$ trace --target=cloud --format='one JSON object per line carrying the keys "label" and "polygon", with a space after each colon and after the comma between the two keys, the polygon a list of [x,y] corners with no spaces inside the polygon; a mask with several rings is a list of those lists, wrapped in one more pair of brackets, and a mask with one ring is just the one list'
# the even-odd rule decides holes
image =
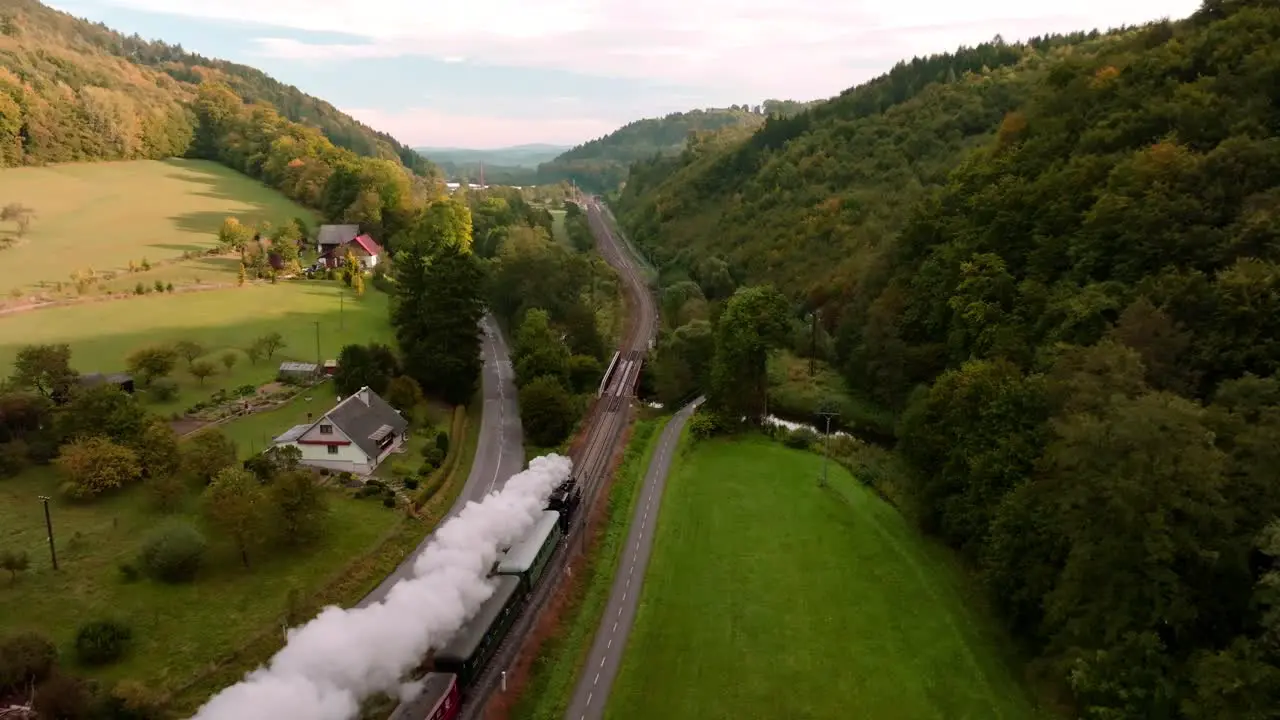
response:
{"label": "cloud", "polygon": [[530,118],[484,115],[454,114],[426,108],[414,108],[401,111],[391,111],[369,108],[340,108],[344,112],[376,129],[387,132],[411,146],[464,147],[480,149],[505,147],[534,141],[554,144],[573,145],[610,133],[620,124],[612,120],[578,116],[567,118]]}
{"label": "cloud", "polygon": [[[175,3],[170,0],[99,0],[105,3],[152,11],[255,22],[294,30],[347,33],[358,41],[324,44],[274,37],[258,38],[258,51],[267,56],[317,62],[418,55],[442,59],[466,58],[473,63],[538,68],[720,88],[730,94],[798,98],[826,97],[891,67],[897,60],[983,42],[998,33],[1010,40],[1031,35],[1141,23],[1166,15],[1185,16],[1197,8],[1200,0],[1083,0],[1053,5],[1022,0],[898,0],[888,3],[865,0],[650,0],[638,3],[627,0],[475,0],[465,3],[423,3],[412,0],[277,0],[222,0],[216,3]],[[849,68],[869,68],[852,77]]]}

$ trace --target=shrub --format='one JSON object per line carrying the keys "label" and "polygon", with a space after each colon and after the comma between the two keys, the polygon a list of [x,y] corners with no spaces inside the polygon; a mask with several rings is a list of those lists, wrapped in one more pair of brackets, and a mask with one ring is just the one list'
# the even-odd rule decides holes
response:
{"label": "shrub", "polygon": [[390,495],[384,497],[383,502],[384,507],[390,508],[394,508],[396,505],[396,500],[394,496]]}
{"label": "shrub", "polygon": [[369,485],[364,485],[356,491],[354,496],[358,499],[361,499],[378,495],[381,495],[383,492],[382,488]]}
{"label": "shrub", "polygon": [[51,673],[57,658],[56,646],[47,638],[33,631],[21,631],[0,640],[0,692],[10,689],[22,689],[30,683],[40,683]]}
{"label": "shrub", "polygon": [[118,568],[122,581],[126,583],[132,583],[138,581],[141,577],[141,572],[135,564],[128,562],[123,562],[118,565]]}
{"label": "shrub", "polygon": [[134,294],[139,295],[143,295],[147,292],[147,288],[142,282],[138,282],[134,289]]}
{"label": "shrub", "polygon": [[195,578],[208,545],[203,535],[190,524],[183,522],[173,522],[157,529],[146,539],[140,552],[139,561],[149,574],[161,581],[171,583],[187,582]]}
{"label": "shrub", "polygon": [[27,444],[22,440],[15,439],[0,445],[0,478],[16,476],[28,466],[29,452]]}
{"label": "shrub", "polygon": [[154,288],[157,293],[164,292],[165,290],[165,283],[158,279],[154,283]]}
{"label": "shrub", "polygon": [[809,449],[818,438],[817,434],[812,429],[802,427],[789,431],[782,440],[787,447],[798,449]]}
{"label": "shrub", "polygon": [[104,665],[115,661],[122,657],[127,650],[132,633],[129,627],[117,621],[111,620],[96,620],[81,626],[76,636],[75,645],[77,658],[85,665]]}
{"label": "shrub", "polygon": [[413,490],[417,489],[419,485],[419,482],[416,478],[410,477],[403,480],[405,488],[409,490]]}
{"label": "shrub", "polygon": [[148,391],[154,401],[159,402],[169,402],[177,397],[179,390],[178,384],[175,380],[168,378],[159,378],[152,383]]}
{"label": "shrub", "polygon": [[441,430],[436,436],[435,441],[435,448],[441,451],[445,455],[447,455],[449,448],[449,437],[447,433]]}
{"label": "shrub", "polygon": [[438,446],[429,448],[424,453],[424,461],[430,463],[433,467],[438,467],[442,464],[446,454]]}

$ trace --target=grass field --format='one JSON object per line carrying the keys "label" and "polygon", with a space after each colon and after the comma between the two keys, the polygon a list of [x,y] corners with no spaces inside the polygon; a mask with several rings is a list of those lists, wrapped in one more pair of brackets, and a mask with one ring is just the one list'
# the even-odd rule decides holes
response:
{"label": "grass field", "polygon": [[570,243],[565,223],[566,215],[566,210],[549,210],[553,220],[552,231],[553,239],[566,245]]}
{"label": "grass field", "polygon": [[[291,281],[212,291],[143,296],[135,299],[103,301],[0,315],[0,373],[7,376],[16,352],[25,344],[69,342],[72,350],[72,366],[80,372],[123,371],[128,353],[143,346],[191,338],[206,347],[219,372],[201,385],[186,373],[183,361],[173,373],[181,388],[179,399],[152,408],[163,413],[183,409],[221,389],[265,382],[274,377],[281,360],[292,359],[315,362],[317,354],[315,322],[319,322],[320,353],[325,359],[334,358],[344,344],[391,340],[387,296],[370,288],[358,301],[340,283],[320,281]],[[280,332],[287,344],[272,360],[252,365],[240,349],[268,332]],[[227,350],[236,349],[240,358],[229,374],[217,360]],[[345,300],[338,298],[345,289]]]}
{"label": "grass field", "polygon": [[900,516],[840,469],[832,467],[833,488],[818,488],[821,457],[756,438],[736,441],[708,441],[682,450],[669,479],[637,620],[605,715],[611,720],[644,720],[659,716],[667,720],[766,717],[911,719],[984,719],[1037,717],[1025,692],[1012,675],[1001,637],[968,600],[969,586],[944,552],[919,538]]}
{"label": "grass field", "polygon": [[[375,500],[356,501],[334,494],[327,536],[304,551],[263,554],[250,571],[239,565],[232,549],[216,542],[211,546],[210,567],[193,584],[172,586],[147,580],[125,583],[117,565],[135,560],[142,539],[162,517],[150,510],[140,486],[87,505],[64,503],[58,498],[56,477],[46,468],[0,482],[0,548],[28,551],[33,566],[13,583],[0,580],[0,635],[19,629],[38,630],[56,640],[68,662],[74,664],[71,642],[80,623],[105,616],[123,619],[134,629],[133,649],[122,662],[89,673],[107,680],[130,678],[165,690],[185,681],[211,660],[238,648],[253,635],[270,627],[284,612],[289,589],[315,591],[346,563],[372,548],[402,517]],[[52,511],[60,571],[51,570],[39,494],[53,495]],[[195,509],[194,491],[187,514]]]}
{"label": "grass field", "polygon": [[[71,272],[91,268],[97,272],[126,270],[129,261],[139,262],[145,257],[151,264],[180,258],[184,251],[211,248],[223,219],[232,215],[247,224],[265,220],[278,224],[300,216],[313,225],[316,215],[260,183],[223,166],[207,161],[173,159],[169,160],[72,164],[38,168],[17,168],[0,171],[0,197],[29,206],[37,213],[26,237],[0,252],[4,270],[0,270],[0,293],[6,295],[44,283],[68,282]],[[209,258],[186,263],[181,270],[160,266],[152,271],[119,277],[112,285],[131,288],[138,280],[151,285],[156,278],[179,285],[197,277],[212,283],[216,274],[238,271],[238,265]],[[14,229],[6,223],[0,233],[10,238]]]}

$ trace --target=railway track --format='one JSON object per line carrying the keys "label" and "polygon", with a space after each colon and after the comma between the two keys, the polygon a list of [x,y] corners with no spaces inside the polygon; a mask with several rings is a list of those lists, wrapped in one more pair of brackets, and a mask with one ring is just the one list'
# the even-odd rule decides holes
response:
{"label": "railway track", "polygon": [[568,530],[551,559],[543,579],[529,596],[515,621],[481,674],[465,694],[458,716],[459,720],[476,720],[482,716],[490,698],[504,689],[506,670],[513,665],[523,643],[564,574],[572,556],[582,551],[587,520],[598,501],[611,460],[617,452],[631,415],[632,401],[643,364],[657,334],[657,305],[634,259],[630,257],[603,217],[599,205],[589,199],[584,204],[590,226],[602,256],[615,268],[625,285],[631,317],[627,332],[601,384],[595,404],[591,410],[586,442],[574,456],[574,473],[583,489],[581,503]]}

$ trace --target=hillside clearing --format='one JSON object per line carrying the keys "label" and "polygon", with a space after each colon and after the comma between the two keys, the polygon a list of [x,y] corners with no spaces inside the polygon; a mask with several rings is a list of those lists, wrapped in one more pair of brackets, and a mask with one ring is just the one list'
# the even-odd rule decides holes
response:
{"label": "hillside clearing", "polygon": [[[70,274],[75,271],[121,272],[114,285],[153,284],[156,279],[177,284],[197,277],[209,283],[217,273],[236,272],[239,264],[219,258],[203,258],[188,263],[185,273],[165,268],[164,262],[180,260],[184,252],[205,250],[215,246],[217,233],[224,218],[232,215],[247,225],[267,221],[278,225],[299,216],[313,225],[317,215],[257,181],[221,165],[206,161],[172,159],[12,168],[0,171],[0,198],[28,206],[37,213],[26,236],[17,240],[10,224],[0,228],[0,234],[15,242],[0,251],[5,270],[0,271],[0,292],[10,297],[38,291],[57,295],[56,283],[71,285]],[[155,269],[122,277],[131,261],[140,264],[145,258]]]}
{"label": "hillside clearing", "polygon": [[666,720],[790,716],[810,718],[1033,718],[1034,710],[1003,660],[999,636],[984,617],[966,604],[967,584],[941,551],[919,538],[893,509],[833,465],[831,490],[817,487],[822,458],[757,438],[735,441],[706,441],[685,449],[675,463],[667,486],[640,607],[608,708],[610,720],[648,719],[660,713]]}

